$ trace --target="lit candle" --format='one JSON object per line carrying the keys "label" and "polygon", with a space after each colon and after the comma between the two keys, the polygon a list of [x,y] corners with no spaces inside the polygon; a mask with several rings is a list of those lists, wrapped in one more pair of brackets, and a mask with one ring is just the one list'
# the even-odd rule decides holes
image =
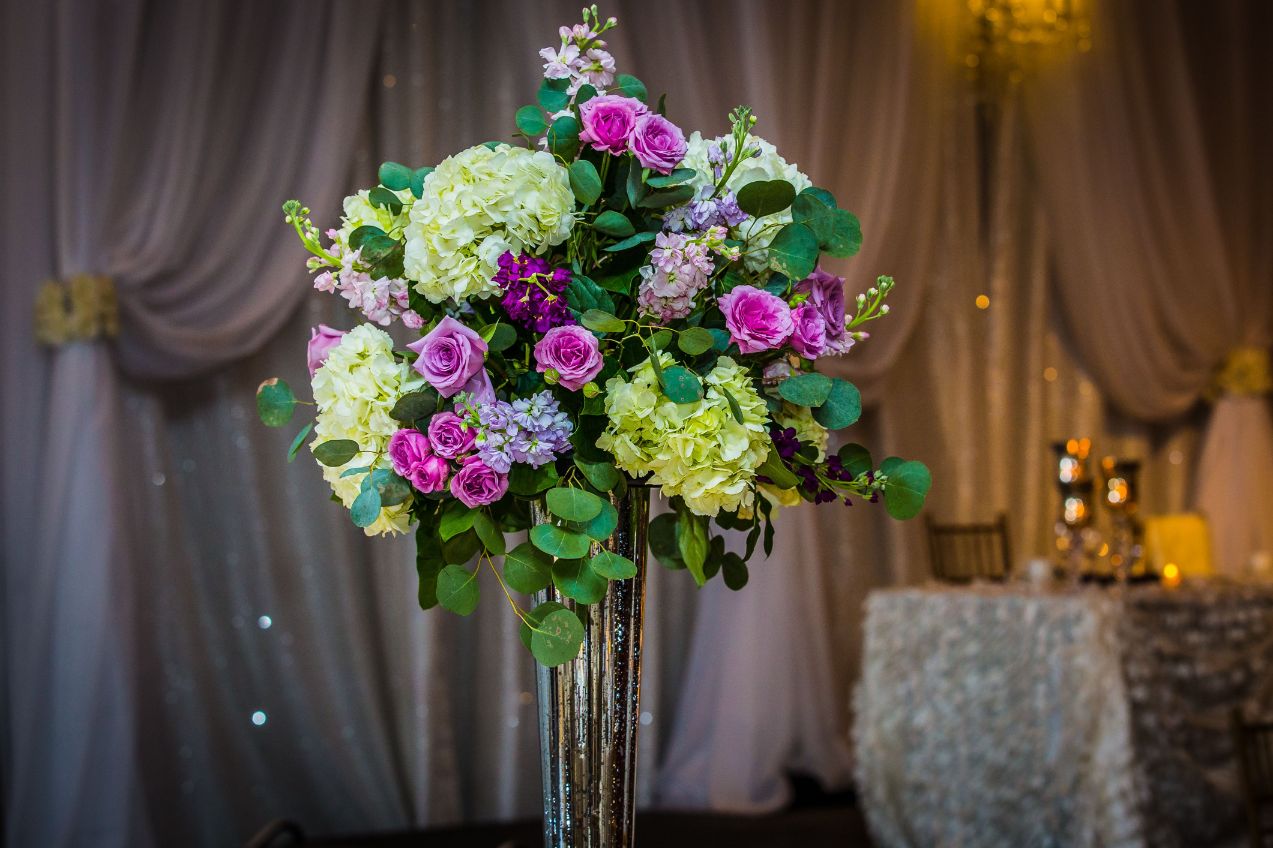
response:
{"label": "lit candle", "polygon": [[1181,575],[1179,567],[1174,562],[1168,562],[1163,567],[1161,575],[1161,581],[1163,586],[1170,589],[1177,588],[1181,583]]}

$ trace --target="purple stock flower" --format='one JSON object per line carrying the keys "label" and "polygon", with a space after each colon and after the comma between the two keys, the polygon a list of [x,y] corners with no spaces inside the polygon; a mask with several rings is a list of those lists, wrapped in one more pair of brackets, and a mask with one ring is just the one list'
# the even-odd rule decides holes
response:
{"label": "purple stock flower", "polygon": [[493,279],[505,292],[501,304],[511,319],[524,328],[537,333],[544,333],[555,327],[576,324],[564,296],[572,277],[568,268],[552,268],[545,259],[524,253],[515,256],[509,251],[498,258],[499,270]]}
{"label": "purple stock flower", "polygon": [[497,400],[476,409],[477,449],[482,461],[495,470],[506,473],[514,463],[523,463],[538,467],[551,461],[571,448],[569,440],[574,428],[568,414],[560,410],[557,402],[549,391],[543,391],[530,397],[509,402]]}

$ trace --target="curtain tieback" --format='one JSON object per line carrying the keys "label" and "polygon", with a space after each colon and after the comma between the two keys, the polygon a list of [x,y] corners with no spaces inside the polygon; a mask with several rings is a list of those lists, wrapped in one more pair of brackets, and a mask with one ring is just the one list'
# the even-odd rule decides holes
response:
{"label": "curtain tieback", "polygon": [[1273,392],[1273,370],[1270,363],[1270,354],[1268,349],[1254,346],[1243,346],[1230,351],[1223,364],[1217,371],[1208,392],[1208,397],[1214,401],[1225,396],[1238,397],[1248,397],[1257,396]]}
{"label": "curtain tieback", "polygon": [[72,342],[116,337],[118,330],[118,311],[115,285],[111,278],[98,275],[78,274],[64,281],[48,280],[41,285],[35,301],[35,336],[40,343],[51,346],[59,346]]}

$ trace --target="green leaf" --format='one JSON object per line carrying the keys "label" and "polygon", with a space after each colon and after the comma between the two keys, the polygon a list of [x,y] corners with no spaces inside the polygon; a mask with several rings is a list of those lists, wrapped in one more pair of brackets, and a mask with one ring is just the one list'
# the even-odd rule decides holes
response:
{"label": "green leaf", "polygon": [[563,160],[572,160],[578,151],[580,126],[577,120],[572,116],[564,116],[554,120],[547,133],[548,150]]}
{"label": "green leaf", "polygon": [[643,231],[636,234],[615,244],[602,248],[606,252],[614,253],[629,249],[646,242],[652,241],[658,236],[656,232]]}
{"label": "green leaf", "polygon": [[439,526],[439,533],[442,540],[446,541],[472,528],[478,511],[469,508],[459,501],[451,501],[447,506],[442,514]]}
{"label": "green leaf", "polygon": [[813,197],[818,200],[830,209],[836,209],[838,205],[834,196],[828,189],[812,186],[801,191],[800,194]]}
{"label": "green leaf", "polygon": [[490,337],[486,339],[490,352],[501,352],[512,346],[517,340],[516,330],[509,324],[501,322],[491,326]]}
{"label": "green leaf", "polygon": [[530,594],[545,588],[552,583],[552,561],[550,557],[539,550],[531,542],[523,542],[505,555],[503,568],[504,578],[508,585],[518,592]]}
{"label": "green leaf", "polygon": [[289,447],[288,456],[288,462],[291,463],[295,458],[310,433],[315,425],[315,421],[310,421],[306,426],[299,431],[293,440]]}
{"label": "green leaf", "polygon": [[531,651],[531,641],[533,634],[531,627],[538,627],[550,613],[559,610],[571,611],[557,601],[546,601],[525,614],[519,627],[519,637],[526,649]]}
{"label": "green leaf", "polygon": [[575,464],[593,487],[600,491],[610,491],[619,483],[620,473],[612,462],[607,461],[601,462],[593,462],[576,455],[574,459]]}
{"label": "green leaf", "polygon": [[403,478],[389,469],[375,469],[363,482],[364,487],[371,485],[376,487],[379,492],[382,507],[394,506],[405,502],[411,495],[413,490],[409,483]]}
{"label": "green leaf", "polygon": [[831,378],[816,372],[810,372],[790,377],[779,383],[778,390],[781,397],[791,403],[798,405],[812,408],[820,406],[828,399],[833,383]]}
{"label": "green leaf", "polygon": [[541,109],[537,106],[529,105],[519,108],[515,114],[515,123],[519,131],[529,136],[539,136],[547,129],[548,123]]}
{"label": "green leaf", "polygon": [[737,400],[729,390],[722,387],[718,387],[719,391],[724,395],[728,403],[732,415],[738,424],[744,424],[743,414],[740,406]]}
{"label": "green leaf", "polygon": [[691,168],[678,168],[666,175],[652,175],[645,181],[648,185],[654,188],[664,188],[684,183],[693,178],[697,172]]}
{"label": "green leaf", "polygon": [[381,509],[381,499],[379,490],[374,487],[364,487],[353,503],[350,509],[351,519],[356,526],[364,528],[370,526],[378,519]]}
{"label": "green leaf", "polygon": [[698,585],[703,586],[707,580],[703,569],[709,547],[707,523],[706,518],[692,513],[686,509],[680,513],[677,531],[677,539],[679,551],[682,560]]}
{"label": "green leaf", "polygon": [[741,590],[748,583],[749,574],[746,562],[734,552],[726,552],[722,559],[723,579],[728,589],[735,591]]}
{"label": "green leaf", "polygon": [[714,341],[713,335],[707,330],[700,327],[690,327],[680,333],[677,339],[677,344],[681,351],[692,356],[696,356],[709,350],[713,347]]}
{"label": "green leaf", "polygon": [[557,484],[559,478],[555,466],[550,463],[536,468],[524,463],[515,463],[509,471],[509,489],[514,495],[522,497],[532,497]]}
{"label": "green leaf", "polygon": [[537,99],[541,106],[550,114],[564,110],[570,101],[570,96],[565,90],[568,84],[568,80],[556,80],[544,79],[537,94]]}
{"label": "green leaf", "polygon": [[360,466],[358,467],[353,467],[345,469],[340,476],[341,478],[345,478],[369,472],[371,470],[370,466]]}
{"label": "green leaf", "polygon": [[765,180],[745,184],[737,193],[737,202],[740,209],[757,218],[781,212],[791,206],[796,194],[794,187],[786,180]]}
{"label": "green leaf", "polygon": [[616,238],[623,238],[635,234],[635,228],[629,219],[621,213],[611,210],[606,210],[599,214],[591,225],[599,231]]}
{"label": "green leaf", "polygon": [[607,550],[603,550],[591,559],[590,566],[594,572],[600,576],[610,580],[624,580],[637,576],[637,567],[633,561],[616,553]]}
{"label": "green leaf", "polygon": [[451,564],[442,568],[438,575],[436,590],[438,602],[445,608],[459,615],[466,616],[472,613],[478,605],[480,595],[479,586],[476,579],[477,569],[471,572],[459,565]]}
{"label": "green leaf", "polygon": [[357,442],[347,439],[330,440],[314,446],[312,453],[318,462],[330,467],[337,467],[347,464],[359,451],[359,446]]}
{"label": "green leaf", "polygon": [[912,518],[920,512],[932,483],[931,473],[923,463],[916,461],[904,461],[890,469],[884,486],[885,506],[890,516],[898,520],[904,520]]}
{"label": "green leaf", "polygon": [[881,462],[878,470],[882,474],[887,475],[905,462],[902,458],[894,456],[888,456]]}
{"label": "green leaf", "polygon": [[807,226],[814,234],[823,250],[830,243],[834,235],[835,219],[835,208],[828,206],[815,195],[803,192],[794,199],[792,207],[793,221]]}
{"label": "green leaf", "polygon": [[571,307],[580,312],[595,310],[606,313],[613,313],[615,305],[610,295],[590,278],[581,274],[575,274],[568,285],[566,298]]}
{"label": "green leaf", "polygon": [[[656,350],[664,350],[668,348],[674,339],[673,332],[669,329],[665,328],[657,331],[649,338],[649,346]],[[657,369],[661,373],[661,369]]]}
{"label": "green leaf", "polygon": [[379,166],[378,177],[380,184],[390,191],[401,191],[409,188],[412,177],[412,170],[406,166],[396,162],[386,161]]}
{"label": "green leaf", "polygon": [[557,589],[565,596],[580,603],[591,604],[598,602],[604,597],[608,584],[606,579],[592,570],[587,559],[579,558],[560,558],[553,562],[552,570],[553,582]]}
{"label": "green leaf", "polygon": [[591,205],[600,197],[602,190],[602,182],[594,165],[586,159],[580,159],[570,164],[569,170],[569,182],[576,197],[585,207]]}
{"label": "green leaf", "polygon": [[590,84],[583,84],[577,90],[575,96],[575,105],[579,106],[596,97],[598,93],[596,88]]}
{"label": "green leaf", "polygon": [[412,193],[417,199],[422,196],[424,183],[428,175],[433,172],[434,167],[422,167],[417,169],[413,172],[410,184],[410,189]]}
{"label": "green leaf", "polygon": [[669,189],[652,192],[640,199],[635,205],[640,208],[650,208],[654,209],[663,208],[683,203],[694,196],[696,189],[689,185],[681,185]]}
{"label": "green leaf", "polygon": [[685,565],[681,558],[677,537],[678,516],[674,513],[665,513],[657,516],[649,522],[648,539],[650,549],[660,563],[670,569],[676,570],[683,569]]}
{"label": "green leaf", "polygon": [[664,370],[662,378],[663,392],[667,397],[675,403],[691,403],[700,400],[704,396],[702,383],[696,374],[681,366],[677,365]]}
{"label": "green leaf", "polygon": [[547,554],[564,559],[577,559],[587,556],[591,541],[585,534],[546,523],[537,525],[530,530],[530,537],[535,546]]}
{"label": "green leaf", "polygon": [[278,378],[270,378],[262,383],[258,388],[256,397],[258,414],[261,420],[267,427],[282,427],[291,420],[296,404],[296,399],[288,384]]}
{"label": "green leaf", "polygon": [[363,225],[358,227],[351,232],[348,241],[350,248],[355,250],[361,248],[366,240],[373,236],[386,236],[385,232],[378,227],[367,225]]}
{"label": "green leaf", "polygon": [[374,206],[383,207],[395,215],[399,214],[402,209],[402,202],[393,192],[380,185],[370,190],[368,197],[369,202]]}
{"label": "green leaf", "polygon": [[442,555],[445,562],[452,564],[462,564],[471,560],[482,547],[481,542],[474,530],[470,529],[443,543]]}
{"label": "green leaf", "polygon": [[415,421],[432,415],[437,407],[438,394],[433,388],[427,388],[407,393],[401,396],[394,405],[390,412],[390,416],[400,423],[411,424]]}
{"label": "green leaf", "polygon": [[606,333],[623,331],[626,323],[610,313],[595,309],[586,310],[580,320],[584,327],[594,331]]}
{"label": "green leaf", "polygon": [[842,258],[852,256],[859,252],[862,242],[862,234],[860,224],[856,216],[846,210],[837,209],[834,213],[832,236],[825,246],[825,252],[832,257]]}
{"label": "green leaf", "polygon": [[813,418],[831,431],[847,427],[857,422],[860,417],[862,409],[860,392],[852,383],[839,379],[834,379],[828,396],[821,406],[813,410]]}
{"label": "green leaf", "polygon": [[633,158],[628,160],[628,168],[625,183],[625,192],[630,205],[636,207],[647,191],[643,181],[643,170],[640,166],[638,161]]}
{"label": "green leaf", "polygon": [[644,104],[647,100],[648,94],[645,85],[637,77],[627,74],[618,74],[615,80],[616,85],[625,96],[635,98],[639,100]]}
{"label": "green leaf", "polygon": [[417,525],[415,538],[416,544],[416,565],[419,582],[418,591],[418,603],[422,609],[428,610],[437,604],[436,587],[437,577],[443,565],[439,541],[436,536],[435,527],[430,523],[422,519]]}
{"label": "green leaf", "polygon": [[767,477],[778,489],[789,489],[798,486],[800,481],[786,466],[781,459],[771,442],[768,455],[765,461],[757,470],[757,475]]}
{"label": "green leaf", "polygon": [[564,520],[579,523],[590,521],[600,513],[605,502],[599,497],[580,488],[559,487],[548,490],[545,497],[547,508],[552,514]]}
{"label": "green leaf", "polygon": [[473,518],[472,525],[486,551],[493,556],[501,556],[505,554],[506,546],[503,534],[490,516],[482,510],[473,510]]}
{"label": "green leaf", "polygon": [[633,281],[639,276],[639,269],[631,269],[620,273],[596,278],[597,285],[605,290],[621,294],[631,294]]}
{"label": "green leaf", "polygon": [[784,274],[793,280],[801,280],[810,275],[816,266],[819,250],[817,237],[807,226],[797,223],[791,223],[779,230],[769,245],[769,265],[772,269]]}
{"label": "green leaf", "polygon": [[568,609],[561,608],[546,612],[535,625],[533,630],[528,628],[530,635],[530,651],[537,661],[547,667],[556,667],[572,661],[578,656],[584,640],[584,628],[577,615]]}
{"label": "green leaf", "polygon": [[614,532],[618,523],[618,514],[616,509],[610,502],[603,502],[603,507],[596,517],[583,524],[579,528],[591,538],[597,541],[606,541]]}
{"label": "green leaf", "polygon": [[709,328],[709,331],[713,337],[713,349],[718,352],[723,353],[727,351],[732,341],[731,335],[727,330],[720,328]]}
{"label": "green leaf", "polygon": [[850,443],[842,446],[837,453],[843,467],[851,474],[854,479],[871,470],[873,466],[872,460],[869,450],[860,444]]}

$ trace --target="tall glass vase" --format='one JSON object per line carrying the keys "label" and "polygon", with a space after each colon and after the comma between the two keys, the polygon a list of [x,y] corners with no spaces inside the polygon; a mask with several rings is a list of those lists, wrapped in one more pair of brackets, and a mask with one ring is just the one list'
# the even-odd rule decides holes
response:
{"label": "tall glass vase", "polygon": [[[637,567],[636,577],[610,583],[603,601],[589,608],[582,649],[577,659],[556,668],[538,667],[538,696],[544,803],[544,848],[632,848],[634,841],[635,784],[646,561],[649,487],[631,484],[624,495],[610,498],[618,513],[618,528],[604,544],[593,542],[592,555],[604,548],[633,560]],[[551,586],[535,595],[535,604],[553,600],[572,608],[576,605]],[[547,512],[540,504],[533,515],[537,523],[548,519]]]}

